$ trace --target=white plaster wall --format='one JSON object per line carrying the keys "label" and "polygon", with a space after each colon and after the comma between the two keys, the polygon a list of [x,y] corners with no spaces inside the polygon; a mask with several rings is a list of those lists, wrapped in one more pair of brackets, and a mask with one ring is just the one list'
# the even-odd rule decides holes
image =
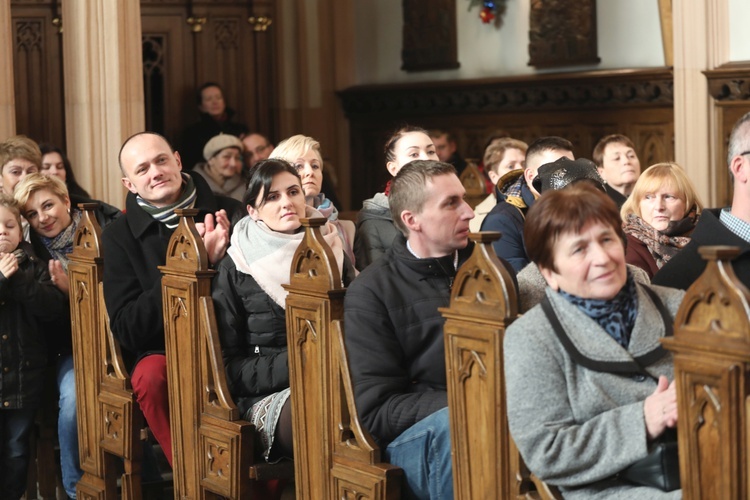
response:
{"label": "white plaster wall", "polygon": [[750,61],[750,30],[747,25],[750,21],[750,2],[747,0],[729,0],[729,41],[730,45],[729,58],[730,61]]}
{"label": "white plaster wall", "polygon": [[[664,66],[664,61],[657,0],[597,0],[597,15],[599,64],[586,66],[571,66],[542,71],[528,66],[528,37],[530,0],[508,0],[502,26],[498,29],[492,24],[483,24],[478,17],[479,8],[468,11],[469,0],[457,0],[458,56],[461,67],[454,70],[408,73],[401,70],[402,16],[402,0],[356,0],[355,10],[357,63],[356,68],[357,84],[387,83],[485,78],[549,72],[577,71],[582,70]],[[743,5],[747,0],[732,0]]]}

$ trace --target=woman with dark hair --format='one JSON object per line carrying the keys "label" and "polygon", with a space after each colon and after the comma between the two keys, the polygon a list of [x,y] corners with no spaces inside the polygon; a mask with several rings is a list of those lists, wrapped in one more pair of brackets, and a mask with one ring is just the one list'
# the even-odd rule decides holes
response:
{"label": "woman with dark hair", "polygon": [[[58,176],[35,173],[27,176],[15,186],[14,196],[30,226],[30,241],[37,256],[46,263],[53,283],[67,296],[69,292],[69,284],[67,272],[69,257],[73,250],[73,239],[83,214],[73,205],[63,180]],[[83,473],[79,463],[75,383],[72,350],[72,335],[70,320],[48,325],[49,351],[56,356],[57,382],[59,396],[58,435],[63,486],[68,495],[72,497],[76,492],[76,485]],[[108,210],[98,209],[95,214],[102,228],[120,214],[119,210],[107,205]]]}
{"label": "woman with dark hair", "polygon": [[[235,225],[227,255],[220,262],[212,286],[212,294],[230,393],[245,418],[254,424],[261,437],[263,458],[271,463],[292,455],[291,416],[285,310],[286,292],[281,285],[289,283],[292,258],[304,235],[300,221],[301,217],[323,217],[320,213],[306,204],[301,179],[295,168],[284,159],[266,159],[255,165],[243,202],[248,214]],[[353,273],[345,255],[336,228],[329,221],[320,230],[332,250],[346,285]]]}
{"label": "woman with dark hair", "polygon": [[[393,240],[399,232],[393,222],[388,200],[390,180],[384,192],[375,194],[373,198],[365,200],[357,218],[355,237],[353,246],[357,269],[361,271],[384,254],[392,245]],[[433,142],[426,130],[419,127],[407,125],[396,131],[388,140],[385,145],[386,168],[393,178],[405,164],[418,159],[439,161]]]}
{"label": "woman with dark hair", "polygon": [[671,334],[673,320],[685,292],[635,282],[625,263],[624,235],[616,205],[606,194],[589,183],[579,182],[562,189],[544,192],[528,212],[524,232],[530,259],[537,265],[548,285],[543,301],[510,325],[503,340],[508,418],[511,434],[529,469],[542,480],[560,488],[564,498],[681,498],[681,491],[666,492],[634,481],[643,481],[644,475],[630,474],[648,458],[652,443],[672,433],[678,418],[672,354],[661,347],[660,339]]}
{"label": "woman with dark hair", "polygon": [[604,137],[596,144],[592,153],[592,159],[597,166],[600,174],[605,181],[607,194],[613,199],[618,207],[621,208],[632,191],[635,183],[639,176],[641,167],[633,142],[626,136],[619,134],[612,134]]}
{"label": "woman with dark hair", "polygon": [[77,183],[69,160],[63,151],[58,147],[48,143],[41,143],[40,147],[42,154],[42,165],[41,174],[56,176],[65,182],[69,195],[78,198],[90,199],[89,193]]}

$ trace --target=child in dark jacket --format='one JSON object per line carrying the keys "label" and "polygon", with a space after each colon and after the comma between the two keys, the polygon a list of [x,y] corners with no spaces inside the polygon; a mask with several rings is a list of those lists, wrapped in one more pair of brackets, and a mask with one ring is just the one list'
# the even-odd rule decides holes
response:
{"label": "child in dark jacket", "polygon": [[40,400],[47,357],[44,333],[39,326],[40,320],[52,321],[63,317],[66,302],[63,293],[52,284],[46,265],[34,256],[30,245],[22,239],[21,219],[19,209],[14,199],[8,195],[0,194],[0,489],[3,498],[18,500],[25,491],[29,454],[29,435]]}

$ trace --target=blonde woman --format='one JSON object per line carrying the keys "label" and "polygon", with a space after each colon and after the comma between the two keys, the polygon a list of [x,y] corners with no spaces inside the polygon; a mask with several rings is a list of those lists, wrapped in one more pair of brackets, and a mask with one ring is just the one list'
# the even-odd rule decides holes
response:
{"label": "blonde woman", "polygon": [[653,165],[643,172],[636,183],[630,196],[622,207],[621,212],[623,227],[627,237],[626,259],[628,263],[643,268],[652,277],[664,264],[687,244],[703,207],[694,187],[682,168],[676,163],[667,162]]}

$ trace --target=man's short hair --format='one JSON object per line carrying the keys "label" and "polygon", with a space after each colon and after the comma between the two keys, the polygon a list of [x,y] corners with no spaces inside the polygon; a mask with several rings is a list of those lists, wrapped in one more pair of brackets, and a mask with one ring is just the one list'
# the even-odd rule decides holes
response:
{"label": "man's short hair", "polygon": [[174,149],[170,142],[162,135],[156,132],[147,131],[143,131],[132,135],[125,140],[122,145],[118,154],[118,163],[122,174],[126,176],[124,169],[121,158],[122,152],[127,144],[132,140],[139,136],[144,135],[153,135],[158,137],[162,139],[167,145],[170,151],[174,152]]}
{"label": "man's short hair", "polygon": [[426,185],[432,178],[443,175],[456,174],[455,168],[450,164],[433,160],[415,160],[405,164],[392,181],[389,196],[389,202],[392,218],[397,227],[407,238],[410,232],[401,219],[401,214],[405,209],[415,213],[421,213],[427,198]]}
{"label": "man's short hair", "polygon": [[22,159],[30,162],[36,165],[39,170],[41,170],[42,160],[42,156],[41,151],[37,143],[31,139],[23,135],[16,135],[8,139],[0,144],[0,169],[10,161],[16,159]]}
{"label": "man's short hair", "polygon": [[731,172],[731,165],[733,158],[750,149],[750,120],[750,111],[741,117],[735,124],[730,135],[728,145],[727,164],[730,170],[733,179]]}
{"label": "man's short hair", "polygon": [[566,151],[573,152],[573,144],[568,140],[558,136],[545,136],[534,140],[529,146],[526,152],[526,165],[529,165],[534,156],[541,154],[547,151]]}
{"label": "man's short hair", "polygon": [[611,134],[600,139],[593,149],[592,155],[592,159],[596,165],[596,166],[601,168],[603,166],[604,152],[607,146],[611,144],[622,144],[634,150],[635,150],[635,146],[631,139],[624,135],[620,134]]}
{"label": "man's short hair", "polygon": [[440,129],[431,129],[427,131],[430,138],[435,139],[445,136],[448,143],[455,142],[454,136],[448,131]]}

